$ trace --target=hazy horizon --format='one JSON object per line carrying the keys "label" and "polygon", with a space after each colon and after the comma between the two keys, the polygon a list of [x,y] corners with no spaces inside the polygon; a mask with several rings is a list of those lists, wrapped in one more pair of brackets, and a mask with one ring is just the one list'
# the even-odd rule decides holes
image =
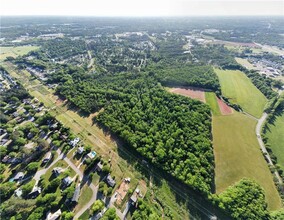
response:
{"label": "hazy horizon", "polygon": [[195,0],[121,0],[104,0],[103,2],[95,0],[71,0],[67,2],[52,0],[24,0],[5,0],[1,1],[0,16],[58,16],[109,17],[168,17],[213,16],[284,16],[284,1],[280,0],[275,0],[271,1],[267,0],[251,0],[247,1],[243,0],[203,0],[199,1]]}

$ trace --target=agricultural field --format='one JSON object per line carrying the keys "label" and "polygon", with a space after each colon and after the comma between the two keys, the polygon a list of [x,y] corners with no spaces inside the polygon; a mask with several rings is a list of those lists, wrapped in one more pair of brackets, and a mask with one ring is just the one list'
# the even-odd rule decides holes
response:
{"label": "agricultural field", "polygon": [[203,91],[191,88],[173,88],[169,89],[170,92],[181,95],[192,98],[192,99],[196,99],[200,101],[205,102],[205,92]]}
{"label": "agricultural field", "polygon": [[226,116],[213,116],[213,143],[215,158],[215,175],[216,191],[218,194],[224,191],[228,187],[234,184],[242,178],[247,177],[255,180],[264,188],[267,202],[270,210],[275,210],[281,208],[281,201],[278,193],[273,181],[272,176],[265,160],[261,152],[254,132],[257,121],[239,112],[234,112],[234,114]]}
{"label": "agricultural field", "polygon": [[236,70],[228,70],[214,69],[219,78],[223,95],[228,98],[232,103],[240,105],[244,111],[258,118],[260,118],[266,104],[267,100],[263,94],[255,87],[247,76],[243,72]]}
{"label": "agricultural field", "polygon": [[266,136],[268,137],[268,143],[269,143],[271,147],[273,152],[277,158],[278,164],[282,167],[280,168],[284,169],[284,137],[283,133],[284,129],[284,114],[282,111],[282,114],[278,115],[273,123],[268,125],[268,128],[266,132]]}
{"label": "agricultural field", "polygon": [[206,98],[206,102],[210,107],[213,114],[213,115],[220,116],[221,114],[221,112],[217,101],[217,97],[216,97],[215,93],[211,92],[206,92],[205,94]]}
{"label": "agricultural field", "polygon": [[15,47],[0,47],[0,61],[3,61],[5,58],[10,56],[15,58],[15,57],[24,55],[29,53],[30,51],[38,49],[40,47],[34,46],[19,46]]}

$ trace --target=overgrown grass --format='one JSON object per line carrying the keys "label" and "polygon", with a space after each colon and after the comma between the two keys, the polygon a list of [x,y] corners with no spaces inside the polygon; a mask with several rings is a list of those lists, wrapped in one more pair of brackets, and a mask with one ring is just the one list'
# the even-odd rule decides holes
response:
{"label": "overgrown grass", "polygon": [[210,107],[212,111],[213,115],[221,115],[220,109],[218,104],[217,102],[217,98],[215,94],[216,93],[210,92],[206,92],[205,94],[206,102]]}
{"label": "overgrown grass", "polygon": [[220,81],[222,93],[225,97],[229,98],[231,103],[238,104],[243,108],[244,112],[245,111],[256,117],[260,118],[267,102],[267,100],[263,94],[255,87],[247,76],[243,72],[236,70],[225,70],[215,69]]}
{"label": "overgrown grass", "polygon": [[268,202],[268,208],[271,210],[275,210],[281,208],[281,200],[275,186],[269,169],[260,149],[254,132],[257,121],[245,115],[235,111],[234,114],[226,116],[213,116],[213,142],[215,158],[215,175],[216,191],[218,194],[225,190],[225,189],[241,179],[245,177],[253,179],[259,183],[265,190],[266,201]]}
{"label": "overgrown grass", "polygon": [[273,123],[269,124],[268,123],[268,128],[266,131],[266,135],[268,139],[268,142],[270,145],[274,155],[277,157],[277,163],[282,167],[280,168],[284,169],[284,112],[281,113],[283,114],[278,115]]}

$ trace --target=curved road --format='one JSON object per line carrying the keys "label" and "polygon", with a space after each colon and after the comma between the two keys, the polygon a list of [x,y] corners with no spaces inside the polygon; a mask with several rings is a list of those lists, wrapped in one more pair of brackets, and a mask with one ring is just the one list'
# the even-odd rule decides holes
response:
{"label": "curved road", "polygon": [[[274,167],[274,165],[268,152],[263,142],[261,135],[261,130],[264,123],[268,115],[267,113],[263,113],[262,117],[259,119],[255,130],[257,137],[258,142],[262,151],[265,156],[266,160],[267,160],[268,164]],[[277,170],[276,171],[276,168],[274,173],[277,178],[279,182],[279,183],[283,183],[282,179]]]}

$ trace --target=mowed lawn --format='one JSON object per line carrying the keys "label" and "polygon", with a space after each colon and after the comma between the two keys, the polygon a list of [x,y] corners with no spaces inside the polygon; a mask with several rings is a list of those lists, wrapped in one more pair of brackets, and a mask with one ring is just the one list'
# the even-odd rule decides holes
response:
{"label": "mowed lawn", "polygon": [[273,124],[269,124],[269,129],[267,129],[266,134],[266,135],[268,138],[268,142],[271,146],[273,152],[277,158],[277,162],[284,170],[284,112],[282,112],[282,114],[276,117],[276,119]]}
{"label": "mowed lawn", "polygon": [[32,46],[18,46],[16,47],[0,47],[0,61],[3,61],[5,58],[10,56],[13,57],[21,56],[29,53],[30,51],[38,49],[40,47]]}
{"label": "mowed lawn", "polygon": [[236,182],[245,177],[253,179],[259,183],[265,190],[266,201],[268,202],[268,206],[270,210],[275,210],[281,208],[281,201],[273,181],[271,173],[258,145],[255,133],[255,128],[257,121],[241,113],[233,111],[235,112],[233,114],[225,116],[213,116],[213,142],[215,158],[215,182],[217,195]]}
{"label": "mowed lawn", "polygon": [[226,70],[214,69],[219,78],[223,95],[228,98],[229,98],[232,103],[239,104],[243,109],[243,110],[256,117],[259,118],[261,117],[263,111],[267,101],[266,97],[255,87],[247,76],[243,72],[236,70]]}

